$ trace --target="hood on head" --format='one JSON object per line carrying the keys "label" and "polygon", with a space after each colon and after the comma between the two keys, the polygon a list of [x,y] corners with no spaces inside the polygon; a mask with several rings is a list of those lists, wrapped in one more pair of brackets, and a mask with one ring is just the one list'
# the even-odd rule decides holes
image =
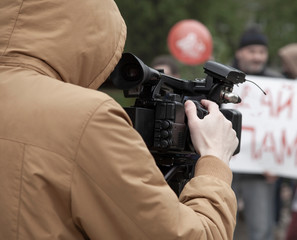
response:
{"label": "hood on head", "polygon": [[112,71],[121,57],[125,42],[126,36],[126,26],[116,5],[113,0],[45,0],[41,1],[27,0],[1,0],[0,31],[0,64],[12,64],[34,69],[43,74],[60,79],[65,82],[71,83],[85,87],[96,89],[103,83]]}

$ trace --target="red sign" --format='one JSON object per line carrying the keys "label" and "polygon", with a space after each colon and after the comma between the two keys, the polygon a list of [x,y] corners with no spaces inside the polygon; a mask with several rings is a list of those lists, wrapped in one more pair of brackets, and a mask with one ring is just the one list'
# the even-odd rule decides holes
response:
{"label": "red sign", "polygon": [[183,20],[175,24],[171,29],[169,33],[167,41],[169,49],[171,53],[176,59],[185,64],[192,65],[196,65],[201,64],[210,59],[212,52],[212,38],[210,33],[206,27],[201,23],[195,20],[187,19],[188,20]]}

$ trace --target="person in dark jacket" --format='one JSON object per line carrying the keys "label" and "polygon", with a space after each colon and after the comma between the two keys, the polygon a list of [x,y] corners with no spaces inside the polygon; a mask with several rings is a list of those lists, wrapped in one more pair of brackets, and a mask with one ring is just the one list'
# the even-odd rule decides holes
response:
{"label": "person in dark jacket", "polygon": [[296,80],[297,78],[297,43],[291,43],[279,49],[278,54],[281,60],[282,68],[282,72],[286,78]]}
{"label": "person in dark jacket", "polygon": [[[289,43],[291,44],[286,45],[279,49],[278,54],[280,58],[282,66],[282,71],[286,78],[293,80],[297,80],[297,43]],[[293,196],[291,210],[291,218],[288,227],[286,235],[286,240],[296,240],[297,238],[297,185],[296,180],[292,180],[293,190]]]}
{"label": "person in dark jacket", "polygon": [[[274,228],[275,220],[274,216],[275,208],[275,184],[277,177],[265,171],[263,174],[243,173],[236,173],[235,171],[232,186],[236,194],[237,198],[242,200],[244,204],[244,210],[243,208],[244,217],[247,228],[249,240],[270,240],[274,239]],[[233,66],[249,75],[253,75],[269,77],[282,77],[282,74],[268,67],[267,64],[269,56],[268,49],[268,41],[267,36],[262,33],[257,27],[252,27],[244,31],[239,41],[238,49],[236,51]]]}

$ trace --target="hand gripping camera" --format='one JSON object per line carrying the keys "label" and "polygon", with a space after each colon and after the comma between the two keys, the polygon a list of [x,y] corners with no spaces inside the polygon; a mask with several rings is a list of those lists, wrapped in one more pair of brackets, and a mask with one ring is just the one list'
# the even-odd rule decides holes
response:
{"label": "hand gripping camera", "polygon": [[[183,187],[188,180],[192,178],[195,164],[199,156],[195,151],[192,145],[187,124],[187,120],[184,109],[184,104],[186,100],[192,100],[195,104],[197,108],[197,114],[199,118],[203,118],[208,113],[199,102],[203,99],[208,99],[217,103],[219,106],[224,103],[238,103],[241,101],[240,97],[232,93],[234,84],[243,83],[245,80],[245,74],[238,70],[213,61],[206,62],[204,66],[204,72],[208,75],[203,79],[185,80],[177,78],[164,74],[162,70],[156,70],[151,68],[146,65],[138,58],[130,53],[124,53],[118,64],[110,76],[113,83],[117,88],[124,90],[125,97],[132,97],[136,98],[134,106],[125,108],[133,123],[134,128],[140,133],[148,148],[154,157],[157,164],[163,173],[166,180],[178,196]],[[229,121],[230,120],[240,142],[241,132],[241,125],[242,117],[239,111],[232,109],[219,109]],[[234,154],[240,152],[240,143],[239,144]]]}

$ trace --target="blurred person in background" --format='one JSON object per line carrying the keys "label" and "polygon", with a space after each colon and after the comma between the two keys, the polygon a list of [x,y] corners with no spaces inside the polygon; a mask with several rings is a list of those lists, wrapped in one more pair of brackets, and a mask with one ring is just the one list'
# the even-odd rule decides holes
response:
{"label": "blurred person in background", "polygon": [[[277,176],[271,175],[268,171],[262,174],[244,173],[234,173],[232,187],[238,199],[242,200],[244,205],[243,214],[248,233],[248,240],[270,240],[274,239],[275,212],[275,189]],[[242,35],[239,41],[238,49],[236,51],[233,66],[249,75],[253,75],[271,77],[282,77],[281,74],[267,66],[269,56],[268,51],[268,41],[266,36],[256,27],[250,27]]]}
{"label": "blurred person in background", "polygon": [[291,219],[288,227],[286,236],[286,240],[296,240],[297,238],[297,188],[296,184],[294,185],[296,186],[294,196],[292,201],[291,212]]}
{"label": "blurred person in background", "polygon": [[291,43],[279,49],[278,54],[281,60],[282,68],[282,72],[285,77],[289,79],[293,79],[296,80],[297,78],[297,43]]}
{"label": "blurred person in background", "polygon": [[[278,54],[280,58],[282,66],[282,71],[285,77],[289,79],[296,80],[297,78],[297,43],[291,43],[279,49]],[[288,227],[287,232],[286,240],[296,240],[297,238],[297,189],[296,180],[292,180],[294,186],[293,189],[293,196],[291,208],[291,219]]]}
{"label": "blurred person in background", "polygon": [[157,70],[163,70],[165,74],[178,78],[180,78],[179,66],[178,65],[177,61],[170,55],[161,55],[154,58],[151,64],[151,67]]}
{"label": "blurred person in background", "polygon": [[267,36],[262,33],[257,27],[251,27],[246,30],[242,35],[239,42],[238,48],[235,53],[235,57],[233,63],[233,67],[234,67],[244,72],[248,75],[252,75],[270,77],[283,77],[283,75],[277,71],[267,66],[269,58],[268,45],[268,41]]}

